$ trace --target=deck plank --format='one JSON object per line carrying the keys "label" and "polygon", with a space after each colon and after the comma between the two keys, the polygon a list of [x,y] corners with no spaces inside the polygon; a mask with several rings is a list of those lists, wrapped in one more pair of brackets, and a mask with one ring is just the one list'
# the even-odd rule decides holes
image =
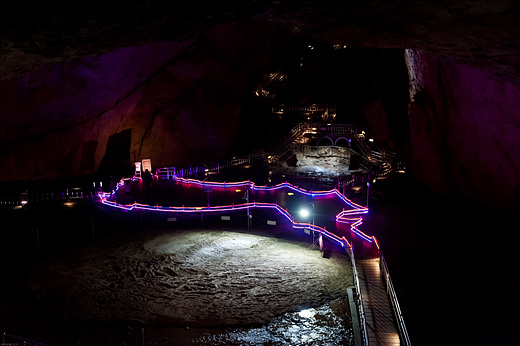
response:
{"label": "deck plank", "polygon": [[386,289],[381,275],[378,260],[361,260],[356,262],[359,278],[360,288],[365,315],[368,340],[368,345],[400,345],[400,342],[394,316],[389,299],[386,293]]}

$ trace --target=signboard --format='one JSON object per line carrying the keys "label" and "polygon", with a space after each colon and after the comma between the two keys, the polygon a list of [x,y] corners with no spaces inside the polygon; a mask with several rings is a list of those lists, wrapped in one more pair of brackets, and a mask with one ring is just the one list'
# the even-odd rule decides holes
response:
{"label": "signboard", "polygon": [[229,221],[230,220],[230,216],[221,216],[221,220],[228,220]]}
{"label": "signboard", "polygon": [[267,220],[267,224],[270,225],[276,225],[276,221]]}
{"label": "signboard", "polygon": [[152,172],[151,159],[142,159],[142,170],[143,172],[147,170],[147,168],[149,172]]}
{"label": "signboard", "polygon": [[141,175],[141,162],[135,162],[135,175],[136,177],[140,177]]}

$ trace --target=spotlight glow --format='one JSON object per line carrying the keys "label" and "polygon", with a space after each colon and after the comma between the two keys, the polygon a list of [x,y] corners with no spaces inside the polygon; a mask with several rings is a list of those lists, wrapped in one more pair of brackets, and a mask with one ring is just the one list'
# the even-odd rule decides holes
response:
{"label": "spotlight glow", "polygon": [[316,313],[316,310],[312,308],[308,309],[302,310],[298,312],[299,316],[302,318],[308,319],[313,317]]}

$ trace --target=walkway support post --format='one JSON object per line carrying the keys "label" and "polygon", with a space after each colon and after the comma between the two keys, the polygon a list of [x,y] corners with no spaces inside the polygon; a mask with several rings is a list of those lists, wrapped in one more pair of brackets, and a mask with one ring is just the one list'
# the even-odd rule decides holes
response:
{"label": "walkway support post", "polygon": [[250,229],[250,216],[249,199],[249,187],[247,187],[246,190],[246,194],[247,212],[247,227],[249,231]]}

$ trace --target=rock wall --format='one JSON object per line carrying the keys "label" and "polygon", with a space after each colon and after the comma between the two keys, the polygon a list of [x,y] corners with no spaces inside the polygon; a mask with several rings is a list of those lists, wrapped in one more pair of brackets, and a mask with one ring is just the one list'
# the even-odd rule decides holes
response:
{"label": "rock wall", "polygon": [[324,173],[332,175],[337,174],[345,174],[349,173],[349,169],[351,156],[351,152],[350,148],[337,147],[321,146],[314,147],[306,146],[302,148],[302,150],[295,153],[297,161],[296,162],[296,171],[302,173]]}
{"label": "rock wall", "polygon": [[[136,47],[119,48],[107,54],[74,60],[67,63],[58,63],[50,65],[19,78],[0,85],[0,111],[3,123],[0,135],[4,170],[0,173],[2,180],[26,180],[79,175],[94,172],[99,166],[110,138],[124,131],[131,132],[131,142],[138,142],[140,133],[137,129],[132,129],[132,114],[137,113],[143,122],[150,122],[149,116],[143,116],[143,103],[148,104],[150,100],[144,100],[147,89],[152,85],[154,77],[163,72],[166,65],[188,46],[189,42],[180,43],[159,43]],[[126,157],[118,160],[130,162],[129,155],[130,143],[127,143]]]}
{"label": "rock wall", "polygon": [[110,172],[130,170],[133,161],[150,158],[154,167],[171,166],[218,159],[224,155],[237,136],[242,115],[241,102],[249,91],[256,71],[271,62],[287,38],[288,30],[280,30],[276,24],[252,22],[248,24],[225,24],[212,27],[199,36],[185,41],[152,43],[115,49],[105,54],[84,57],[43,66],[18,78],[0,83],[0,112],[2,123],[0,130],[0,146],[2,161],[0,180],[30,180],[89,175],[95,172]]}
{"label": "rock wall", "polygon": [[520,85],[496,77],[492,73],[467,63],[462,63],[451,57],[441,57],[421,51],[407,50],[405,54],[409,72],[410,84],[410,96],[409,115],[411,138],[411,164],[415,178],[426,185],[441,193],[456,193],[487,204],[509,209],[520,209]]}

